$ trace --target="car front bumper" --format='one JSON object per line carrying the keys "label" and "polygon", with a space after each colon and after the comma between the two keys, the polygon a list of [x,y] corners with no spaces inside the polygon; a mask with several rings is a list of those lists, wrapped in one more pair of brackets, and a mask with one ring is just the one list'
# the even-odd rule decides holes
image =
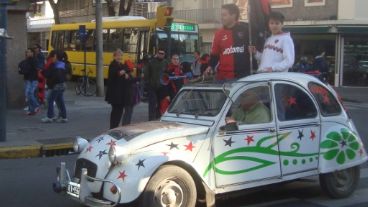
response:
{"label": "car front bumper", "polygon": [[[57,193],[63,193],[76,200],[77,200],[85,205],[92,207],[113,207],[119,204],[121,199],[121,190],[119,186],[110,180],[102,179],[91,177],[87,175],[87,169],[83,167],[81,174],[80,182],[72,182],[69,171],[66,167],[65,161],[64,163],[63,161],[57,169],[57,177],[56,182],[53,183],[53,190]],[[113,185],[116,190],[117,198],[116,202],[112,201],[94,198],[87,184],[89,182],[96,182],[109,183]]]}

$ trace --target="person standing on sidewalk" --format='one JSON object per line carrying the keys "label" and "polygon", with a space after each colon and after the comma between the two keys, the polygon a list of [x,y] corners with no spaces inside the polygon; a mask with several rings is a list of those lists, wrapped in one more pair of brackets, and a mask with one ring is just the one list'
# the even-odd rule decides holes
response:
{"label": "person standing on sidewalk", "polygon": [[255,54],[256,59],[260,62],[259,67],[257,71],[258,73],[271,72],[287,72],[293,66],[295,57],[294,44],[292,39],[290,33],[286,33],[282,30],[285,17],[279,12],[271,12],[269,16],[269,22],[268,20],[269,29],[272,34],[266,41],[263,49],[263,53],[257,51],[255,46],[250,46],[249,51]]}
{"label": "person standing on sidewalk", "polygon": [[46,94],[45,87],[46,83],[45,82],[45,78],[42,74],[42,70],[44,69],[45,63],[45,58],[41,51],[42,49],[40,45],[39,44],[35,44],[33,48],[34,53],[37,61],[38,79],[37,92],[37,97],[40,104],[44,104],[45,98],[45,92]]}
{"label": "person standing on sidewalk", "polygon": [[193,75],[193,78],[196,78],[200,76],[201,74],[201,62],[200,57],[201,59],[200,53],[199,51],[195,51],[194,53],[194,57],[195,59],[191,66],[192,71]]}
{"label": "person standing on sidewalk", "polygon": [[134,106],[133,99],[133,88],[134,80],[130,72],[129,68],[127,64],[122,64],[122,58],[123,52],[118,48],[113,55],[114,60],[110,63],[109,68],[108,81],[106,95],[105,99],[112,107],[110,118],[110,129],[118,127],[121,119],[122,125],[126,125],[130,124]]}
{"label": "person standing on sidewalk", "polygon": [[250,54],[247,49],[249,45],[249,36],[248,27],[246,23],[239,22],[239,18],[240,14],[239,9],[235,4],[226,4],[222,6],[221,13],[221,17],[223,28],[219,29],[215,34],[212,46],[211,52],[210,65],[207,69],[205,73],[208,74],[214,71],[217,66],[216,80],[221,82],[223,81],[237,79],[250,75],[251,72],[250,67]]}
{"label": "person standing on sidewalk", "polygon": [[164,72],[167,68],[168,67],[168,63],[165,59],[165,51],[162,49],[158,49],[156,56],[156,57],[150,60],[144,72],[144,79],[148,89],[148,97],[149,117],[149,121],[151,121],[159,118],[160,117],[158,105],[158,100],[157,96],[158,90],[160,86],[160,80],[162,77]]}
{"label": "person standing on sidewalk", "polygon": [[21,61],[18,66],[18,72],[24,76],[25,84],[25,92],[28,108],[27,115],[34,115],[39,112],[39,104],[37,100],[36,95],[38,80],[37,61],[34,57],[34,53],[32,49],[30,49],[30,48],[26,50],[26,56],[25,60]]}
{"label": "person standing on sidewalk", "polygon": [[[45,123],[50,123],[54,121],[61,122],[59,123],[64,123],[68,122],[66,109],[64,100],[65,82],[66,78],[66,74],[65,63],[62,61],[64,56],[62,51],[55,50],[57,51],[51,51],[49,56],[52,61],[52,63],[47,70],[43,70],[43,74],[46,78],[46,83],[49,89],[49,93],[47,97],[48,107],[47,116],[40,120]],[[59,109],[59,117],[56,118],[54,112],[54,101]]]}

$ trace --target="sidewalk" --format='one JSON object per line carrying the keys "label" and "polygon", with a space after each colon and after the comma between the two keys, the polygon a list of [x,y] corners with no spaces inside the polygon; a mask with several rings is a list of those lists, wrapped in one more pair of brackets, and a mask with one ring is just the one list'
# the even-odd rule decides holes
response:
{"label": "sidewalk", "polygon": [[[71,149],[75,137],[79,136],[90,139],[109,129],[109,121],[111,106],[104,101],[104,97],[92,97],[76,96],[73,86],[69,86],[65,94],[65,99],[68,119],[68,123],[42,123],[40,119],[46,116],[47,109],[43,107],[40,113],[34,116],[27,116],[22,109],[12,110],[7,110],[7,138],[6,142],[0,142],[0,158],[13,158],[36,157],[41,155],[42,150],[46,150]],[[141,103],[134,108],[132,122],[141,122],[147,120],[148,107],[146,103]],[[57,109],[54,110],[57,114]]]}
{"label": "sidewalk", "polygon": [[[46,109],[42,109],[41,113],[35,116],[27,116],[22,109],[14,110],[8,110],[7,115],[7,138],[6,142],[0,142],[0,158],[15,158],[34,157],[41,156],[43,151],[48,150],[54,150],[71,149],[75,137],[79,136],[90,139],[109,129],[109,118],[111,106],[104,101],[104,97],[92,97],[76,96],[72,85],[69,85],[69,89],[65,93],[65,98],[69,122],[67,123],[41,123],[40,119],[46,115]],[[368,88],[337,88],[336,90],[344,100],[348,102],[368,103]],[[140,122],[148,120],[148,108],[146,103],[141,103],[134,108],[132,122]]]}

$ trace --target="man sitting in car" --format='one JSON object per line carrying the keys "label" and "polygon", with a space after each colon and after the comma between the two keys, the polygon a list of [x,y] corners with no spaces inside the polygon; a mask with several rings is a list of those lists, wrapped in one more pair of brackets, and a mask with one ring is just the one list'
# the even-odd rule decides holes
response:
{"label": "man sitting in car", "polygon": [[250,124],[267,123],[271,120],[270,111],[260,100],[256,94],[252,91],[247,91],[241,95],[240,100],[240,106],[235,109],[232,113],[231,117],[226,120],[227,123],[235,122],[243,124]]}

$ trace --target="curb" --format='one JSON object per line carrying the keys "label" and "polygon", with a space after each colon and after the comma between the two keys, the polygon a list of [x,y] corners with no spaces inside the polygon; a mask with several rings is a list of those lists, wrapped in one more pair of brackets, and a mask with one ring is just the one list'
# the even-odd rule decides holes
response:
{"label": "curb", "polygon": [[29,158],[33,158],[40,157],[46,155],[59,154],[53,152],[57,152],[62,151],[68,152],[68,150],[73,149],[73,143],[69,142],[64,142],[66,143],[48,144],[44,144],[25,146],[16,146],[4,147],[0,147],[0,159],[12,159]]}
{"label": "curb", "polygon": [[41,153],[41,149],[42,145],[32,145],[30,146],[26,146],[4,147],[0,147],[0,159],[7,159],[26,158],[39,157]]}

